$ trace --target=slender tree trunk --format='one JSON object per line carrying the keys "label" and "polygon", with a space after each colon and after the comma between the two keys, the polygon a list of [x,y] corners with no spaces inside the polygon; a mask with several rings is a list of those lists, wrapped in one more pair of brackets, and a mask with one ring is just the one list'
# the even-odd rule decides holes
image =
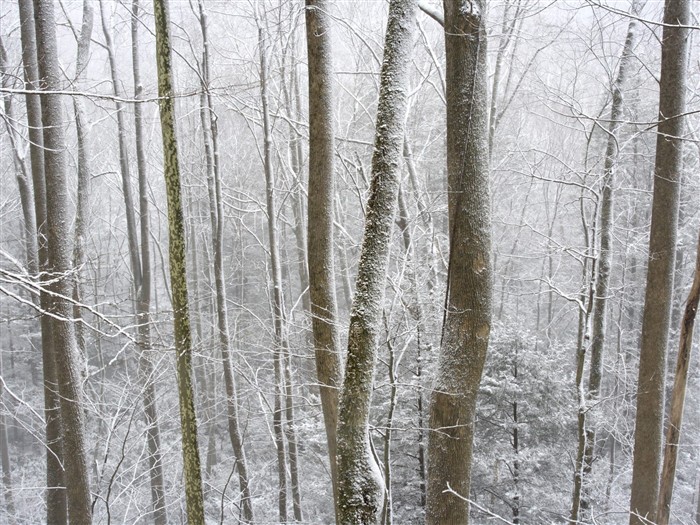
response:
{"label": "slender tree trunk", "polygon": [[683,114],[685,110],[686,72],[690,35],[686,26],[690,23],[690,2],[686,0],[667,0],[665,4],[660,85],[659,120],[657,139],[648,266],[642,329],[640,363],[638,386],[630,512],[630,525],[642,525],[645,520],[656,518],[661,462],[666,358],[674,272],[682,158]]}
{"label": "slender tree trunk", "polygon": [[447,162],[449,197],[450,251],[441,350],[431,399],[428,453],[428,494],[426,516],[426,525],[468,524],[471,468],[476,400],[490,335],[492,291],[488,146],[488,117],[487,64],[485,22],[483,15],[486,2],[474,1],[467,4],[461,1],[446,0],[444,5],[445,19],[447,110]]}
{"label": "slender tree trunk", "polygon": [[334,144],[333,69],[330,13],[328,0],[306,0],[306,33],[308,60],[309,110],[309,158],[307,251],[310,291],[311,314],[317,376],[319,382],[322,408],[326,433],[336,515],[338,521],[337,442],[337,428],[339,389],[342,379],[335,284],[333,205],[335,181],[334,166],[335,148]]}
{"label": "slender tree trunk", "polygon": [[234,464],[238,474],[241,497],[241,508],[243,520],[248,523],[253,522],[254,518],[246,458],[239,426],[238,404],[235,380],[233,373],[224,270],[223,252],[224,248],[224,215],[218,146],[217,118],[213,109],[213,103],[210,92],[210,61],[207,16],[202,0],[198,0],[199,16],[203,42],[202,78],[203,88],[201,115],[207,170],[207,181],[213,180],[213,195],[210,191],[210,212],[214,258],[214,275],[216,294],[217,328],[219,344],[221,352],[227,401],[228,431],[234,455]]}
{"label": "slender tree trunk", "polygon": [[192,379],[192,351],[186,275],[185,238],[175,119],[171,63],[172,57],[169,29],[169,17],[167,0],[154,0],[154,6],[159,102],[164,158],[164,170],[168,207],[169,243],[169,259],[174,321],[174,331],[182,439],[185,493],[188,525],[205,525],[200,460],[197,442],[197,426]]}
{"label": "slender tree trunk", "polygon": [[372,161],[372,179],[366,213],[365,228],[351,313],[348,340],[348,355],[340,402],[338,430],[339,523],[343,525],[375,524],[382,506],[382,488],[381,476],[371,451],[368,423],[378,340],[382,317],[386,277],[392,228],[397,204],[407,102],[407,93],[417,4],[416,0],[391,0],[384,49],[376,124],[375,146]]}
{"label": "slender tree trunk", "polygon": [[593,309],[591,332],[589,381],[583,409],[579,414],[580,432],[585,432],[585,441],[581,469],[576,471],[582,476],[574,493],[571,516],[573,520],[579,519],[579,513],[587,514],[590,508],[590,497],[585,478],[590,475],[595,458],[596,442],[596,434],[595,422],[590,422],[591,409],[599,402],[603,368],[603,358],[607,328],[607,310],[613,249],[614,187],[618,153],[618,133],[623,124],[623,92],[633,63],[637,21],[636,17],[641,9],[641,1],[635,0],[631,7],[629,24],[625,42],[623,47],[617,76],[612,86],[612,100],[604,165],[602,194],[599,206],[599,221],[598,228],[600,243],[595,275],[595,294],[592,301]]}
{"label": "slender tree trunk", "polygon": [[[26,101],[35,212],[37,231],[38,268],[41,273],[38,281],[43,282],[48,280],[48,259],[45,170],[41,107],[40,95],[28,93],[39,89],[39,72],[37,62],[37,42],[34,21],[35,21],[33,0],[18,0],[19,7],[25,87],[28,91]],[[68,521],[63,462],[63,445],[61,437],[61,425],[53,342],[51,337],[52,321],[49,315],[43,313],[40,318],[44,393],[44,410],[46,425],[46,485],[47,525],[65,525]],[[49,308],[50,298],[45,284],[41,286],[40,303],[42,311],[47,312]]]}
{"label": "slender tree trunk", "polygon": [[687,299],[681,326],[680,342],[670,408],[669,420],[667,429],[663,463],[656,520],[658,525],[668,525],[670,514],[677,459],[688,373],[691,357],[694,324],[700,299],[700,233],[698,237],[697,256],[693,283]]}
{"label": "slender tree trunk", "polygon": [[261,75],[260,80],[263,117],[264,151],[264,166],[266,185],[267,223],[270,251],[270,260],[272,279],[274,338],[273,361],[274,369],[275,391],[273,421],[273,426],[277,451],[278,481],[278,496],[279,518],[281,522],[287,522],[287,499],[286,456],[284,442],[282,398],[284,391],[284,351],[282,347],[284,335],[284,309],[282,291],[282,280],[277,238],[276,213],[271,147],[272,141],[269,117],[267,83],[267,69],[264,30],[259,26],[258,35]]}
{"label": "slender tree trunk", "polygon": [[[17,523],[16,518],[16,508],[14,498],[8,436],[4,411],[0,411],[0,461],[2,468],[2,480],[4,492],[5,506],[9,520],[9,525],[14,525]],[[2,367],[2,360],[0,357],[0,378],[3,372]],[[4,389],[0,387],[0,403],[2,398],[2,393]]]}
{"label": "slender tree trunk", "polygon": [[[41,96],[42,123],[44,134],[44,143],[47,239],[48,243],[48,267],[54,278],[48,289],[54,294],[49,304],[50,311],[56,316],[52,321],[51,329],[54,348],[63,435],[64,463],[66,471],[68,513],[71,524],[80,525],[92,523],[90,487],[84,429],[84,413],[82,405],[82,380],[79,368],[72,319],[73,310],[69,299],[72,293],[72,281],[69,277],[72,265],[68,226],[70,222],[68,215],[69,203],[66,163],[66,144],[64,132],[65,123],[61,95],[44,92]],[[41,50],[37,61],[43,89],[50,91],[61,91],[61,74],[59,66],[53,0],[35,0],[34,8],[37,48]]]}
{"label": "slender tree trunk", "polygon": [[[137,297],[136,310],[138,329],[138,340],[140,352],[139,363],[141,379],[144,385],[143,400],[144,414],[147,426],[146,434],[153,518],[155,525],[164,525],[168,523],[164,486],[164,478],[160,447],[160,431],[157,407],[157,395],[155,383],[155,370],[150,356],[151,346],[150,320],[152,275],[150,251],[150,234],[148,193],[149,189],[143,123],[143,105],[137,102],[134,106],[135,143],[137,163],[139,198],[140,242],[139,251],[141,281],[135,283]],[[140,69],[139,42],[140,9],[139,0],[133,0],[131,13],[132,59],[132,66],[135,100],[143,97]]]}

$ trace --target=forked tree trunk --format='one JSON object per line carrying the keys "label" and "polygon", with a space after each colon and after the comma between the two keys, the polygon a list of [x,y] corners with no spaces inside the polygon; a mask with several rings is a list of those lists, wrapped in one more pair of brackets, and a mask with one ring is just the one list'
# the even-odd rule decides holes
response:
{"label": "forked tree trunk", "polygon": [[[48,268],[54,279],[49,288],[53,296],[48,305],[53,317],[51,329],[54,348],[62,428],[64,463],[66,473],[68,513],[72,525],[89,525],[92,518],[90,487],[85,440],[82,379],[79,369],[72,318],[73,311],[70,299],[72,292],[72,281],[69,277],[72,266],[68,211],[69,195],[66,164],[66,146],[62,97],[54,93],[42,93],[41,98],[41,107],[44,142],[46,213],[48,251]],[[61,90],[61,72],[59,66],[53,0],[36,0],[34,7],[37,48],[41,50],[37,62],[43,90],[53,92]]]}
{"label": "forked tree trunk", "polygon": [[182,440],[184,480],[188,525],[205,525],[200,460],[197,442],[197,426],[192,379],[192,350],[186,275],[185,237],[176,133],[171,62],[172,58],[167,0],[154,0],[154,6],[159,103],[164,159],[164,170],[168,207],[169,245],[169,260],[174,326],[174,332]]}
{"label": "forked tree trunk", "polygon": [[210,91],[210,59],[207,29],[207,17],[202,0],[198,0],[200,26],[203,42],[202,79],[202,105],[200,113],[204,140],[207,171],[207,180],[213,183],[213,196],[210,190],[210,212],[214,258],[214,272],[218,338],[221,351],[227,402],[228,432],[234,455],[234,464],[238,474],[241,499],[241,509],[244,522],[249,523],[254,521],[252,501],[250,490],[246,458],[239,426],[238,401],[232,363],[225,280],[224,275],[223,245],[224,231],[224,213],[218,147],[218,134],[216,116],[213,109],[213,102]]}
{"label": "forked tree trunk", "polygon": [[491,325],[492,288],[488,146],[488,109],[486,37],[483,1],[446,0],[444,4],[446,63],[448,205],[449,210],[450,250],[442,341],[435,381],[431,398],[428,451],[428,489],[426,525],[456,524],[463,525],[469,522],[469,498],[476,401],[487,350]]}
{"label": "forked tree trunk", "polygon": [[[28,91],[26,101],[29,141],[37,235],[38,268],[41,273],[40,282],[48,279],[48,268],[46,209],[46,198],[43,138],[40,96],[29,93],[38,89],[37,45],[34,21],[34,8],[32,0],[19,0],[19,9],[22,51],[25,87]],[[48,525],[64,525],[68,522],[65,489],[65,476],[62,465],[63,459],[63,447],[61,437],[61,426],[56,376],[56,368],[51,333],[52,319],[46,314],[41,314],[40,319],[43,376],[44,388],[44,408],[46,435],[46,509]],[[41,311],[48,312],[50,297],[43,285],[40,294]]]}
{"label": "forked tree trunk", "polygon": [[[150,234],[148,193],[149,189],[143,123],[143,105],[137,102],[134,107],[135,144],[137,163],[139,198],[140,242],[140,282],[135,282],[136,298],[136,315],[138,327],[139,361],[140,378],[143,385],[143,405],[146,424],[146,435],[153,518],[155,525],[164,525],[168,523],[164,486],[164,478],[160,447],[160,431],[156,399],[155,370],[150,356],[151,348],[150,318],[151,304],[151,286],[152,274],[150,252]],[[134,98],[138,100],[143,97],[143,88],[141,84],[139,46],[139,15],[139,0],[133,0],[131,16],[132,58],[132,67],[134,87]]]}
{"label": "forked tree trunk", "polygon": [[678,357],[670,407],[669,421],[666,433],[666,441],[664,451],[664,457],[659,494],[659,498],[656,521],[658,525],[668,525],[670,514],[678,452],[688,373],[691,357],[694,324],[700,299],[700,234],[698,234],[697,257],[693,283],[686,302],[685,311],[682,319]]}
{"label": "forked tree trunk", "polygon": [[337,451],[337,428],[339,392],[342,376],[335,281],[333,208],[335,187],[334,149],[333,68],[330,14],[328,0],[306,0],[306,35],[308,59],[309,117],[309,156],[307,252],[310,288],[309,292],[317,377],[320,387],[321,402],[327,441],[336,520],[338,520]]}
{"label": "forked tree trunk", "polygon": [[667,0],[665,4],[660,83],[659,121],[657,138],[647,277],[642,327],[640,362],[638,385],[630,511],[630,525],[639,525],[656,518],[661,464],[666,358],[674,273],[682,159],[683,114],[685,110],[686,76],[689,44],[690,0]]}
{"label": "forked tree trunk", "polygon": [[372,179],[366,212],[365,227],[350,320],[347,361],[340,401],[338,428],[339,525],[375,525],[382,506],[382,479],[371,451],[369,429],[369,417],[378,339],[381,326],[391,236],[397,204],[405,124],[410,61],[412,53],[417,0],[392,0],[390,4],[382,65],[372,168]]}

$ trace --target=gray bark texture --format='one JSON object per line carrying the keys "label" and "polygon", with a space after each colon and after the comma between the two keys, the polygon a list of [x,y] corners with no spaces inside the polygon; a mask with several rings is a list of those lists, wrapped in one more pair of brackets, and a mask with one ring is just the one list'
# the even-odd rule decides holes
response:
{"label": "gray bark texture", "polygon": [[[63,457],[61,435],[61,424],[59,414],[59,401],[56,379],[55,361],[51,336],[51,318],[43,313],[40,318],[43,378],[44,384],[44,412],[46,424],[46,489],[47,525],[64,525],[68,521],[65,490],[65,476],[62,466]],[[31,165],[37,238],[38,268],[41,272],[40,280],[46,280],[48,276],[47,232],[46,215],[46,197],[42,122],[40,97],[36,94],[28,93],[25,97],[26,102]],[[37,61],[36,35],[34,21],[34,8],[32,0],[18,0],[19,8],[23,64],[25,87],[28,91],[39,90],[39,75]],[[43,312],[48,312],[50,297],[43,285],[39,300]]]}
{"label": "gray bark texture", "polygon": [[686,78],[690,33],[686,26],[690,24],[690,0],[667,0],[665,4],[662,46],[659,111],[647,277],[642,327],[639,376],[637,386],[637,404],[630,512],[630,525],[642,525],[646,520],[655,519],[661,470],[661,449],[662,445],[666,359],[676,251],[682,157],[683,114],[685,110]]}
{"label": "gray bark texture", "polygon": [[[40,96],[44,141],[45,181],[48,267],[54,279],[49,288],[53,296],[48,305],[51,313],[55,316],[51,323],[51,333],[55,355],[56,376],[60,398],[60,414],[62,425],[64,464],[66,474],[68,515],[72,525],[89,525],[92,519],[91,500],[84,429],[84,413],[82,405],[82,379],[79,368],[72,318],[73,311],[70,299],[72,292],[72,280],[70,276],[72,265],[70,235],[69,196],[66,163],[65,121],[61,95],[44,93]],[[35,0],[34,5],[38,65],[39,74],[42,80],[42,89],[49,91],[61,90],[61,72],[59,66],[53,0]]]}
{"label": "gray bark texture", "polygon": [[309,112],[309,159],[307,251],[312,325],[317,376],[320,387],[320,394],[325,427],[337,520],[338,489],[337,484],[337,429],[339,390],[342,380],[342,366],[340,354],[333,246],[334,239],[333,210],[335,179],[334,152],[333,67],[330,17],[328,12],[329,4],[328,0],[306,0],[306,35],[308,60]]}
{"label": "gray bark texture", "polygon": [[696,263],[693,282],[687,299],[684,313],[681,324],[680,343],[670,406],[669,419],[666,434],[663,464],[659,493],[659,498],[656,521],[658,525],[668,525],[670,517],[674,483],[684,406],[689,367],[691,358],[694,325],[700,298],[700,232],[698,236]]}
{"label": "gray bark texture", "polygon": [[469,496],[476,401],[487,350],[491,325],[492,279],[491,262],[488,126],[487,64],[485,22],[484,18],[485,2],[477,1],[446,0],[444,6],[445,16],[448,198],[450,239],[448,278],[442,339],[436,378],[431,396],[428,449],[428,486],[426,520],[427,525],[464,524],[469,523]]}
{"label": "gray bark texture", "polygon": [[180,175],[176,134],[171,61],[172,55],[169,28],[169,18],[167,0],[153,0],[156,35],[156,53],[160,115],[164,158],[164,170],[168,207],[169,243],[169,258],[172,302],[174,317],[174,332],[182,440],[183,466],[188,525],[205,525],[200,460],[197,442],[197,425],[192,378],[192,348],[186,274],[185,238]]}
{"label": "gray bark texture", "polygon": [[381,75],[372,168],[372,179],[365,220],[365,228],[350,319],[347,360],[340,402],[338,429],[339,523],[343,525],[370,525],[376,523],[382,506],[383,482],[371,451],[369,429],[369,413],[379,333],[381,328],[390,242],[397,204],[405,124],[410,61],[412,52],[417,0],[392,0],[390,4]]}

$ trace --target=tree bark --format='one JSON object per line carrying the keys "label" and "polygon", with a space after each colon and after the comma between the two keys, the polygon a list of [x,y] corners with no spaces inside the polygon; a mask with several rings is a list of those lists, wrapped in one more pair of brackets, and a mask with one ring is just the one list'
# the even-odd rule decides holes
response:
{"label": "tree bark", "polygon": [[[151,347],[150,319],[152,274],[150,252],[150,233],[148,193],[149,189],[144,136],[142,103],[135,103],[134,110],[135,142],[137,165],[139,196],[140,250],[136,258],[140,260],[140,281],[134,281],[136,296],[136,317],[138,326],[139,362],[140,375],[144,390],[142,400],[146,425],[146,436],[153,517],[155,525],[166,525],[168,521],[164,485],[164,478],[160,447],[160,430],[158,418],[157,399],[153,364],[150,357]],[[139,42],[140,9],[139,0],[133,0],[131,16],[132,58],[132,68],[135,100],[142,98],[143,92],[140,69]],[[138,241],[134,239],[130,244],[138,245]]]}
{"label": "tree bark", "polygon": [[164,160],[164,170],[168,207],[170,277],[174,320],[174,332],[182,440],[184,480],[188,523],[192,525],[205,525],[200,460],[197,442],[197,426],[192,379],[192,351],[186,275],[185,238],[175,119],[171,62],[172,58],[167,0],[154,0],[154,7],[159,101]]}
{"label": "tree bark", "polygon": [[428,452],[428,491],[426,521],[428,525],[468,523],[473,436],[477,394],[485,361],[491,325],[491,307],[492,293],[488,143],[488,107],[486,37],[484,16],[485,2],[477,1],[446,0],[444,5],[446,61],[448,202],[450,234],[450,251],[441,350],[431,399]]}
{"label": "tree bark", "polygon": [[662,472],[659,493],[659,498],[656,521],[658,525],[668,525],[670,515],[678,450],[679,445],[688,373],[691,357],[694,324],[700,299],[700,233],[698,239],[696,264],[693,283],[687,299],[681,326],[680,342],[670,408],[669,420],[667,429]]}
{"label": "tree bark", "polygon": [[382,505],[382,485],[381,476],[371,451],[368,423],[378,340],[381,324],[391,235],[397,204],[406,112],[410,62],[417,4],[416,0],[392,0],[390,4],[382,65],[372,168],[372,179],[366,213],[365,228],[351,313],[348,340],[348,355],[340,402],[338,430],[339,523],[343,525],[375,524]]}
{"label": "tree bark", "polygon": [[207,16],[202,0],[198,1],[200,27],[202,34],[203,47],[202,72],[203,104],[200,113],[204,138],[208,180],[213,179],[213,196],[210,191],[210,212],[214,258],[214,276],[216,293],[217,329],[224,371],[224,377],[227,402],[228,432],[234,455],[234,464],[238,474],[241,499],[241,509],[244,522],[249,523],[254,521],[252,501],[250,490],[246,457],[239,425],[238,404],[235,380],[233,373],[224,270],[223,250],[224,226],[224,215],[218,147],[217,117],[214,112],[210,90],[210,59],[207,27]]}
{"label": "tree bark", "polygon": [[682,155],[683,114],[685,109],[686,76],[690,33],[686,26],[690,24],[690,2],[686,0],[667,0],[665,4],[659,100],[659,123],[657,137],[648,266],[642,329],[640,363],[638,385],[630,512],[630,525],[642,525],[645,521],[656,517],[661,463],[666,359],[677,235]]}
{"label": "tree bark", "polygon": [[[41,104],[40,95],[29,93],[39,89],[39,74],[37,62],[37,45],[34,21],[34,8],[32,0],[18,0],[25,88],[29,91],[25,97],[26,101],[30,155],[37,234],[38,269],[41,273],[39,281],[46,281],[48,270],[45,175]],[[52,319],[46,314],[41,314],[40,319],[43,375],[44,387],[44,410],[46,425],[46,485],[47,525],[64,525],[68,522],[65,488],[65,476],[62,465],[63,461],[63,450],[56,375],[56,368],[51,333]],[[48,312],[50,297],[44,285],[42,285],[40,295],[40,305],[43,312]]]}
{"label": "tree bark", "polygon": [[[70,274],[72,266],[69,225],[69,202],[66,159],[65,123],[61,96],[53,93],[41,93],[41,109],[44,140],[45,181],[48,267],[54,280],[49,287],[52,297],[48,305],[54,317],[51,328],[54,349],[62,428],[64,463],[66,472],[68,513],[71,524],[80,525],[91,523],[92,517],[90,487],[84,429],[84,413],[82,405],[82,379],[80,374],[72,319],[72,306],[69,298],[72,294]],[[37,49],[40,51],[37,62],[43,90],[50,91],[61,91],[61,72],[59,67],[53,2],[49,0],[35,0],[34,8]]]}
{"label": "tree bark", "polygon": [[330,16],[328,12],[329,4],[328,0],[306,0],[306,33],[308,60],[309,112],[309,157],[307,250],[312,326],[317,376],[319,382],[322,408],[327,441],[336,520],[339,520],[337,504],[338,499],[337,446],[337,428],[339,389],[342,381],[342,369],[335,283],[333,206],[335,189],[334,142],[335,131],[334,126],[333,66]]}

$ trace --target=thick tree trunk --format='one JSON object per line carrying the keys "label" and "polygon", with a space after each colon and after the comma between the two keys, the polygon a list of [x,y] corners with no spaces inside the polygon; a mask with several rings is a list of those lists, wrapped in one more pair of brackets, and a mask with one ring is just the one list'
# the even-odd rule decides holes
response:
{"label": "thick tree trunk", "polygon": [[680,344],[670,407],[670,411],[664,451],[664,459],[662,471],[656,521],[658,525],[668,525],[670,514],[679,444],[688,373],[691,357],[694,324],[700,299],[700,233],[698,239],[696,264],[693,283],[687,299],[681,326]]}
{"label": "thick tree trunk", "polygon": [[[55,280],[48,286],[53,296],[48,305],[51,313],[55,316],[51,323],[51,329],[54,348],[62,428],[64,463],[66,473],[68,512],[71,524],[80,525],[91,523],[92,516],[90,487],[84,429],[84,413],[82,405],[82,379],[79,369],[72,319],[73,310],[69,299],[72,293],[72,281],[69,276],[72,267],[69,225],[69,200],[66,161],[65,123],[61,95],[45,93],[41,95],[41,106],[44,143],[46,214],[48,250],[48,268]],[[61,74],[59,66],[53,1],[49,0],[35,0],[34,7],[37,49],[41,50],[37,61],[43,89],[50,91],[61,90]]]}
{"label": "thick tree trunk", "polygon": [[[42,314],[40,318],[44,393],[44,410],[46,425],[46,485],[47,525],[64,525],[68,522],[65,488],[65,475],[63,469],[63,450],[56,375],[56,368],[51,333],[52,320],[49,315]],[[28,129],[37,234],[38,267],[41,274],[40,281],[46,281],[48,277],[47,229],[46,216],[46,197],[42,122],[40,97],[36,94],[27,93],[26,98]],[[19,8],[25,87],[29,92],[38,89],[37,43],[34,22],[34,8],[32,0],[18,0]],[[50,297],[43,285],[39,300],[43,312],[48,312]]]}
{"label": "thick tree trunk", "polygon": [[239,426],[238,403],[231,355],[231,351],[223,257],[224,243],[224,215],[218,147],[218,134],[216,120],[210,90],[210,59],[207,29],[207,17],[202,0],[198,4],[203,44],[202,77],[203,89],[201,115],[207,170],[207,180],[213,182],[213,196],[210,190],[210,212],[214,258],[214,275],[216,295],[217,327],[219,345],[221,351],[227,402],[228,432],[234,455],[234,464],[238,474],[241,499],[241,509],[244,522],[253,522],[254,518],[246,458]]}
{"label": "thick tree trunk", "polygon": [[154,6],[159,102],[164,159],[164,170],[168,207],[169,243],[169,259],[174,321],[174,332],[182,440],[183,463],[187,518],[189,525],[204,525],[204,514],[200,460],[197,442],[197,427],[192,380],[192,351],[186,275],[185,240],[181,187],[176,134],[171,61],[171,49],[167,0],[154,0]]}
{"label": "thick tree trunk", "polygon": [[642,525],[645,521],[656,517],[661,463],[666,359],[675,259],[682,159],[683,114],[685,110],[686,74],[690,34],[686,26],[690,23],[690,0],[667,0],[665,4],[660,85],[659,120],[657,137],[648,266],[642,329],[640,363],[638,386],[630,513],[630,525]]}
{"label": "thick tree trunk", "polygon": [[338,429],[339,523],[343,525],[370,525],[376,523],[382,504],[382,487],[381,476],[371,451],[368,424],[378,338],[381,325],[391,235],[397,203],[405,123],[410,60],[412,52],[417,2],[413,0],[392,0],[390,4],[384,50],[376,125],[375,145],[372,160],[372,178],[365,222],[365,228],[351,313],[348,340],[348,355],[340,402]]}
{"label": "thick tree trunk", "polygon": [[[147,427],[146,434],[153,518],[155,525],[164,525],[168,523],[164,486],[164,478],[160,447],[160,431],[157,407],[157,394],[155,385],[154,368],[150,357],[151,347],[150,319],[151,301],[151,285],[152,275],[150,255],[150,234],[148,193],[149,189],[143,125],[142,104],[136,102],[134,109],[135,141],[137,164],[139,196],[140,240],[140,282],[135,282],[136,296],[136,313],[138,328],[138,341],[140,353],[139,362],[140,375],[144,390],[142,400]],[[132,39],[132,67],[135,99],[141,98],[143,91],[140,73],[139,38],[140,12],[139,0],[133,0],[132,5],[131,33]]]}
{"label": "thick tree trunk", "polygon": [[447,162],[449,197],[450,251],[441,350],[431,399],[428,452],[428,493],[426,519],[427,525],[452,524],[467,524],[469,520],[469,498],[476,399],[485,360],[491,326],[491,302],[492,294],[488,141],[488,107],[486,37],[484,16],[485,2],[477,1],[446,0],[444,6],[445,15],[447,122]]}
{"label": "thick tree trunk", "polygon": [[330,16],[328,12],[329,4],[328,0],[306,0],[306,33],[308,60],[309,112],[309,158],[307,251],[312,325],[315,353],[316,368],[327,440],[334,501],[338,521],[337,450],[337,426],[339,390],[342,378],[335,283],[333,207],[335,181],[334,166],[334,151],[333,66]]}

